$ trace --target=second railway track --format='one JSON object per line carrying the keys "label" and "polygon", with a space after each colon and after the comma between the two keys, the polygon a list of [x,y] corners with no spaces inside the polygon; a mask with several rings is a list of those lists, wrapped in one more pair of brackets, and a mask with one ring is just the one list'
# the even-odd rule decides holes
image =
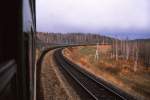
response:
{"label": "second railway track", "polygon": [[[62,49],[59,49],[55,51],[54,56],[56,62],[61,68],[61,69],[65,71],[65,73],[71,77],[74,82],[78,85],[78,88],[81,88],[80,91],[81,91],[82,88],[82,90],[83,91],[81,97],[81,99],[90,100],[134,100],[134,98],[126,94],[121,93],[123,92],[118,93],[118,91],[114,91],[114,90],[107,86],[103,83],[102,83],[93,77],[89,75],[80,69],[79,68],[78,66],[70,62],[64,57],[62,53]],[[82,96],[84,97],[83,99]],[[82,95],[86,95],[84,96]]]}

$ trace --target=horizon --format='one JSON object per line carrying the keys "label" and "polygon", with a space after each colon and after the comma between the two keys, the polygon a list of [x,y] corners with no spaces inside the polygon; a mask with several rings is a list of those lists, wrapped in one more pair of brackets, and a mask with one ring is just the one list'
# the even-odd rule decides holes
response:
{"label": "horizon", "polygon": [[150,39],[149,34],[145,34],[145,38],[140,38],[142,34],[137,34],[137,37],[136,35],[137,38],[133,38],[132,36],[136,34],[132,34],[129,36],[130,35],[123,36],[120,34],[108,34],[110,35],[105,34],[93,33],[85,33],[81,32],[83,33],[79,32],[68,32],[64,33],[60,32],[38,32],[36,33],[49,34],[54,33],[55,34],[59,34],[57,33],[64,34],[79,34],[77,33],[84,34],[90,34],[97,35],[104,36],[112,38],[114,38],[122,40],[127,40],[125,39],[131,40],[144,39]]}

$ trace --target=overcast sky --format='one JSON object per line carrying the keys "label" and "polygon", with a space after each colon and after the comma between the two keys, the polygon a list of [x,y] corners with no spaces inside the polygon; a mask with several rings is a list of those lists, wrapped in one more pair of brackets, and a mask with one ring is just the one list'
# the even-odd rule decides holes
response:
{"label": "overcast sky", "polygon": [[114,36],[114,34],[119,34],[119,37],[125,37],[128,35],[129,37],[132,36],[131,38],[150,38],[150,0],[36,0],[37,6],[36,4],[37,10],[36,8],[37,18],[37,31],[44,32],[64,32],[62,33],[71,32],[97,33],[101,34],[110,35]]}

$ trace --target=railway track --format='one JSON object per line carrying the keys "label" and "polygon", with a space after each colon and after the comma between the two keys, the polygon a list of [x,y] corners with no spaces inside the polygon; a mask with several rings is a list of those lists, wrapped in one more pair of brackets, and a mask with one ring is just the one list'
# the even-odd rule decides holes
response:
{"label": "railway track", "polygon": [[76,92],[80,92],[79,94],[81,98],[81,99],[86,100],[134,100],[134,98],[130,96],[129,95],[117,90],[115,91],[111,88],[112,86],[105,85],[104,82],[102,82],[95,77],[91,75],[79,68],[80,67],[72,63],[64,57],[62,53],[62,49],[57,49],[54,54],[54,58],[56,62],[59,66],[61,70],[68,78],[69,76],[69,80],[73,80],[71,82],[74,84],[76,84],[76,88],[78,88],[78,91]]}

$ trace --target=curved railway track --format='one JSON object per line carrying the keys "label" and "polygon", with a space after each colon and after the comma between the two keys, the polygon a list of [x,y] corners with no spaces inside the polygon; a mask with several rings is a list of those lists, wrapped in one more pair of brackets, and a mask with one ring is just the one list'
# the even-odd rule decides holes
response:
{"label": "curved railway track", "polygon": [[[57,49],[54,54],[54,58],[56,62],[59,66],[61,70],[70,81],[71,79],[71,84],[75,84],[76,85],[75,87],[77,91],[77,92],[81,92],[79,94],[81,98],[81,99],[86,100],[134,100],[134,98],[123,92],[119,90],[116,90],[112,89],[112,86],[106,85],[105,82],[103,82],[94,76],[88,73],[82,69],[80,69],[80,67],[74,64],[64,57],[62,53],[62,49]],[[78,87],[78,91],[77,89]]]}

